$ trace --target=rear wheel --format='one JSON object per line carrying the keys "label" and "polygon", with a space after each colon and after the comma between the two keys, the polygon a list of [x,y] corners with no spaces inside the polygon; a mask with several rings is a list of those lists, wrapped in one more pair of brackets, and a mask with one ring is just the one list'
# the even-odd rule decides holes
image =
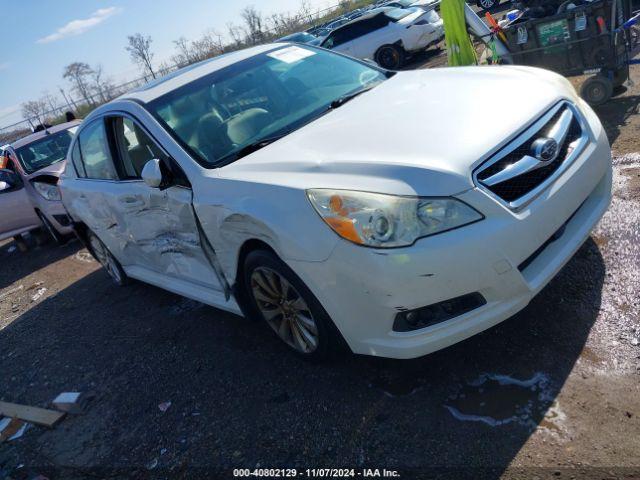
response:
{"label": "rear wheel", "polygon": [[339,345],[340,337],[331,320],[316,298],[293,271],[273,253],[265,250],[255,250],[247,256],[244,266],[244,281],[246,297],[251,304],[251,309],[258,314],[290,349],[305,358],[312,360],[319,360],[325,358],[329,352]]}
{"label": "rear wheel", "polygon": [[96,259],[100,262],[114,282],[119,286],[123,286],[129,283],[129,278],[124,271],[121,265],[99,238],[92,232],[88,232],[88,243]]}
{"label": "rear wheel", "polygon": [[478,7],[483,9],[488,10],[492,8],[497,4],[499,0],[477,0],[477,5]]}
{"label": "rear wheel", "polygon": [[613,91],[613,82],[608,78],[600,75],[596,75],[587,79],[582,85],[580,89],[580,96],[588,103],[595,106],[603,104],[611,98]]}
{"label": "rear wheel", "polygon": [[403,65],[405,58],[404,50],[396,45],[385,45],[380,48],[376,54],[375,59],[378,64],[382,67],[389,70],[397,70]]}

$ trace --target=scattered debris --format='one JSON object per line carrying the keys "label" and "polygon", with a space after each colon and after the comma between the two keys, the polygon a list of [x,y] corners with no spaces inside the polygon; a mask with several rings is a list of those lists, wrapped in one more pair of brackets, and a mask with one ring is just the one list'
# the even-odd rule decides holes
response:
{"label": "scattered debris", "polygon": [[160,411],[164,413],[165,412],[169,409],[172,403],[171,401],[167,401],[159,404],[158,407],[160,410]]}
{"label": "scattered debris", "polygon": [[81,262],[86,263],[91,263],[95,262],[94,258],[93,257],[89,252],[85,251],[79,251],[72,257],[75,259]]}
{"label": "scattered debris", "polygon": [[7,252],[10,254],[14,252],[15,250],[16,252],[17,247],[15,245],[11,245],[8,249]]}
{"label": "scattered debris", "polygon": [[38,300],[46,293],[47,289],[48,288],[41,287],[43,288],[39,288],[35,294],[31,297],[31,301],[34,302]]}
{"label": "scattered debris", "polygon": [[82,392],[65,392],[58,395],[52,402],[54,407],[58,410],[73,414],[83,414],[86,406],[92,395],[80,393]]}
{"label": "scattered debris", "polygon": [[22,290],[23,290],[24,286],[23,285],[19,285],[19,286],[0,294],[0,300],[1,300],[9,296]]}
{"label": "scattered debris", "polygon": [[0,443],[6,440],[14,440],[21,437],[26,429],[27,425],[24,421],[16,418],[8,418],[6,417],[0,420]]}
{"label": "scattered debris", "polygon": [[176,316],[180,315],[197,310],[205,306],[203,304],[197,301],[185,298],[182,298],[173,305],[170,310],[170,314]]}
{"label": "scattered debris", "polygon": [[155,458],[149,462],[146,466],[146,467],[148,470],[152,470],[156,468],[158,464],[158,460],[159,459]]}
{"label": "scattered debris", "polygon": [[636,346],[640,343],[638,338],[632,338],[631,343],[632,345]]}
{"label": "scattered debris", "polygon": [[9,417],[13,417],[32,423],[48,427],[52,427],[60,421],[67,413],[58,411],[29,406],[5,402],[0,402],[0,414]]}

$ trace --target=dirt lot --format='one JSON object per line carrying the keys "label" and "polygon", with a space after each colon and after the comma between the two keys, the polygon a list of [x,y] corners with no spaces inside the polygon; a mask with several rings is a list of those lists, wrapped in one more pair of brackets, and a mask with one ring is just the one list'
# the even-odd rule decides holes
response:
{"label": "dirt lot", "polygon": [[[176,477],[231,477],[232,467],[295,467],[299,469],[334,466],[400,469],[406,477],[420,474],[443,478],[640,478],[640,300],[640,154],[638,103],[640,90],[634,86],[597,111],[605,123],[615,151],[615,196],[610,210],[592,236],[559,275],[522,312],[497,327],[453,347],[421,359],[403,362],[347,355],[324,365],[306,364],[287,352],[264,326],[176,296],[138,282],[127,288],[116,287],[76,241],[58,249],[50,244],[21,254],[12,242],[0,245],[0,400],[47,407],[56,395],[65,391],[94,392],[85,415],[69,416],[52,430],[33,426],[19,439],[0,445],[0,478],[32,478],[40,473],[52,478]],[[158,406],[164,402],[172,402],[164,413]],[[640,69],[631,77],[640,81]]]}

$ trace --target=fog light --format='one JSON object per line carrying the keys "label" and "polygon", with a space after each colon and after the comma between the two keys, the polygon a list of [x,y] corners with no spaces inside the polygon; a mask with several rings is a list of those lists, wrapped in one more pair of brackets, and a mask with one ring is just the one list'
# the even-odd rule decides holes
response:
{"label": "fog light", "polygon": [[393,330],[399,332],[405,332],[428,327],[451,319],[469,312],[486,304],[486,300],[479,292],[468,294],[414,310],[401,312],[397,315],[394,323]]}

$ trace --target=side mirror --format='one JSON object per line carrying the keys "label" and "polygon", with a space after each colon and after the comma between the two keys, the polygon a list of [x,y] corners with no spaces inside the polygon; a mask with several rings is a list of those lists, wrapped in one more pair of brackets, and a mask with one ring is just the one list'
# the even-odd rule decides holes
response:
{"label": "side mirror", "polygon": [[145,165],[141,173],[141,177],[144,182],[150,187],[155,188],[159,188],[163,183],[163,176],[161,168],[160,160],[156,159],[150,159]]}
{"label": "side mirror", "polygon": [[14,189],[22,185],[22,182],[18,174],[10,170],[6,169],[0,169],[0,182],[6,184],[6,187],[0,190]]}

